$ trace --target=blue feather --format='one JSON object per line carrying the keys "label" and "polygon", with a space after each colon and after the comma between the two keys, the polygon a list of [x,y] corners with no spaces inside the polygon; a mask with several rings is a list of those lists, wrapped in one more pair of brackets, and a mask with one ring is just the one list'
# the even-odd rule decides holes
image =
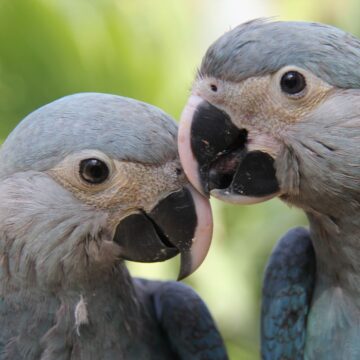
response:
{"label": "blue feather", "polygon": [[306,324],[314,287],[315,277],[315,256],[309,233],[306,229],[296,228],[291,230],[280,240],[272,254],[266,269],[263,288],[262,318],[261,327],[261,336],[262,358],[267,360],[286,359],[303,359],[305,347]]}
{"label": "blue feather", "polygon": [[224,360],[228,359],[224,344],[210,313],[205,304],[201,299],[190,287],[178,282],[161,282],[149,281],[137,279],[137,284],[142,286],[143,290],[151,293],[156,319],[160,325],[171,346],[173,351],[179,356],[179,359],[190,360],[199,360],[203,359],[212,360]]}

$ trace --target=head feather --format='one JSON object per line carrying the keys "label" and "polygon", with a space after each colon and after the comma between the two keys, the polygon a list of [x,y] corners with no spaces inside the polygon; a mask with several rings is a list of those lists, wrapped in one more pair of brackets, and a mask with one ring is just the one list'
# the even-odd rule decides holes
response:
{"label": "head feather", "polygon": [[114,159],[149,164],[161,164],[168,160],[176,158],[176,138],[177,128],[176,124],[169,116],[159,109],[151,105],[131,99],[113,95],[93,93],[83,93],[65,97],[46,105],[27,116],[8,137],[0,151],[0,178],[16,173],[30,170],[43,171],[50,169],[71,153],[87,149],[93,149],[101,151]]}
{"label": "head feather", "polygon": [[312,72],[321,79],[334,86],[341,88],[360,88],[360,73],[359,69],[360,49],[360,40],[353,36],[341,30],[331,26],[318,23],[270,21],[259,19],[241,25],[227,32],[212,44],[203,58],[200,70],[201,76],[207,76],[229,81],[238,82],[253,76],[260,76],[278,71],[282,67],[289,65],[299,66]]}

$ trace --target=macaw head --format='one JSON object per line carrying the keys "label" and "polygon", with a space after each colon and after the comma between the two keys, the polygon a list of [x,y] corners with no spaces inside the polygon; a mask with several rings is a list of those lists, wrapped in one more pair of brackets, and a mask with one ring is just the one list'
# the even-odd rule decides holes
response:
{"label": "macaw head", "polygon": [[176,141],[177,127],[174,121],[158,108],[135,100],[107,94],[85,93],[66,97],[49,104],[28,115],[7,138],[0,151],[0,230],[7,273],[31,277],[43,283],[59,284],[66,280],[77,281],[86,277],[98,277],[111,270],[115,263],[124,259],[143,262],[163,261],[180,253],[182,261],[180,277],[187,276],[198,267],[205,257],[210,244],[212,228],[211,210],[208,201],[191,187],[184,174],[178,158]]}
{"label": "macaw head", "polygon": [[241,25],[226,33],[213,43],[204,56],[189,99],[182,114],[178,140],[180,157],[186,174],[195,187],[205,195],[211,195],[227,202],[243,204],[260,202],[278,196],[290,203],[315,212],[338,212],[352,206],[358,206],[360,199],[360,156],[360,73],[358,64],[360,59],[360,42],[357,38],[334,27],[315,23],[255,20]]}

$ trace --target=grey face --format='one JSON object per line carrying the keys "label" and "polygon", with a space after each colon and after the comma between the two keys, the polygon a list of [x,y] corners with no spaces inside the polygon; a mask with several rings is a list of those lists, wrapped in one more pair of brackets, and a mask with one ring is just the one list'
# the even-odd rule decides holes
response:
{"label": "grey face", "polygon": [[[208,202],[191,188],[184,175],[178,158],[176,143],[177,128],[173,120],[160,110],[150,105],[134,100],[112,95],[90,93],[69,96],[49,104],[26,117],[6,140],[0,152],[1,167],[0,172],[1,201],[8,210],[0,211],[0,225],[2,229],[9,227],[7,218],[13,211],[19,219],[19,228],[12,225],[6,232],[13,238],[22,238],[24,245],[33,256],[52,260],[52,264],[61,262],[63,258],[72,258],[75,263],[83,263],[85,258],[96,268],[110,267],[118,259],[148,262],[162,261],[181,253],[182,259],[180,277],[186,276],[199,266],[206,254],[211,238],[211,212]],[[43,236],[35,236],[34,217],[37,221],[36,234],[43,225]],[[37,212],[27,211],[32,206]],[[51,238],[47,239],[46,235],[51,233]],[[42,247],[37,242],[44,242]]]}
{"label": "grey face", "polygon": [[319,210],[319,199],[327,193],[359,195],[354,186],[354,181],[359,174],[359,162],[352,154],[359,150],[359,122],[360,116],[359,99],[360,75],[357,64],[360,58],[360,40],[338,29],[326,25],[301,22],[269,22],[258,20],[241,25],[222,36],[209,48],[204,57],[189,100],[182,115],[178,140],[180,157],[187,176],[197,189],[226,201],[236,203],[253,203],[265,200],[277,195],[302,207],[309,207]]}

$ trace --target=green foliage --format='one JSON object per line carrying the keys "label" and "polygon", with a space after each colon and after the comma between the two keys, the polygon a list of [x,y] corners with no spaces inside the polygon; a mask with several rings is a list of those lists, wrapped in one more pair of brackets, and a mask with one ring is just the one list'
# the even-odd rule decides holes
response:
{"label": "green foliage", "polygon": [[190,34],[190,26],[185,7],[173,0],[168,1],[166,5],[161,1],[97,1],[15,0],[7,1],[2,0],[0,6],[0,133],[4,137],[24,115],[38,107],[55,99],[71,93],[88,91],[106,92],[120,94],[156,104],[174,115],[178,115],[185,100],[194,70],[189,70],[189,54],[195,53],[187,39]]}

